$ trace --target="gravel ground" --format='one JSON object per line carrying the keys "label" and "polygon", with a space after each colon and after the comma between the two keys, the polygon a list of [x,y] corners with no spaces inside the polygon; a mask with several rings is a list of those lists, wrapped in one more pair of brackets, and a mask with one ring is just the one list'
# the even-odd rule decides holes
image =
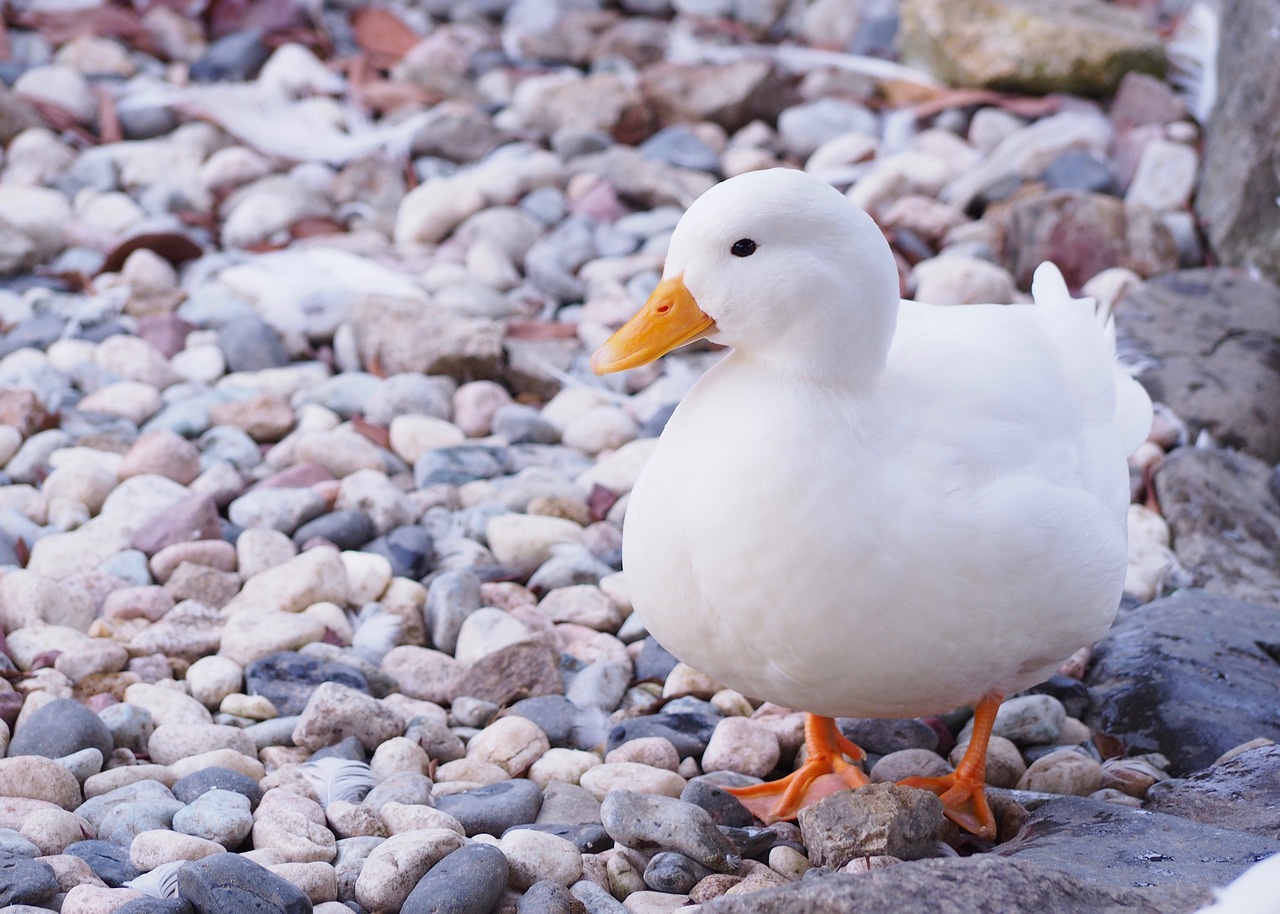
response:
{"label": "gravel ground", "polygon": [[[680,395],[719,355],[705,344],[605,381],[591,377],[584,360],[656,285],[671,231],[687,204],[721,178],[781,163],[828,179],[876,217],[894,246],[904,293],[932,303],[1023,302],[1033,267],[1052,258],[1073,285],[1125,311],[1126,298],[1210,261],[1192,214],[1205,112],[1141,64],[1181,20],[1159,5],[1109,28],[1113,59],[1070,58],[1072,26],[1099,49],[1102,25],[1067,21],[1009,44],[1010,65],[1067,56],[1053,85],[1004,81],[1014,94],[944,86],[926,71],[974,87],[960,52],[926,40],[937,5],[921,0],[620,0],[294,5],[211,3],[190,19],[165,6],[9,7],[0,107],[0,905],[13,912],[611,912],[846,910],[884,896],[927,911],[927,896],[978,884],[1003,911],[1194,910],[1251,863],[1280,850],[1277,808],[1274,685],[1280,590],[1266,553],[1280,538],[1280,453],[1216,450],[1260,440],[1176,400],[1173,380],[1149,442],[1134,456],[1129,579],[1116,634],[1000,710],[987,774],[1000,828],[996,851],[946,823],[933,796],[892,782],[948,771],[966,746],[969,709],[921,720],[842,720],[842,730],[867,750],[871,787],[831,797],[793,822],[764,827],[723,790],[793,769],[804,715],[724,688],[663,650],[632,611],[620,551],[627,495]],[[1227,492],[1241,501],[1239,530],[1212,518]],[[1250,389],[1266,415],[1269,379]]]}

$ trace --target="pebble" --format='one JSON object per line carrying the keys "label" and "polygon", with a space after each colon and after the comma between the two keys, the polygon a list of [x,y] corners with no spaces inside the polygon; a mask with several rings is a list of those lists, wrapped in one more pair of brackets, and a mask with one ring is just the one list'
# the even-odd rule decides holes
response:
{"label": "pebble", "polygon": [[1087,796],[1100,789],[1102,779],[1102,768],[1099,762],[1071,748],[1062,748],[1044,755],[1032,762],[1018,781],[1017,789],[1068,795]]}
{"label": "pebble", "polygon": [[64,757],[86,748],[96,748],[104,759],[109,757],[116,746],[111,731],[101,718],[79,702],[69,699],[59,699],[46,704],[25,720],[22,727],[15,732],[9,741],[8,756],[36,755],[51,758]]}
{"label": "pebble", "polygon": [[617,789],[602,798],[601,821],[611,837],[620,844],[640,850],[659,849],[678,852],[714,872],[732,872],[741,860],[737,851],[721,833],[709,815],[701,808],[674,798],[653,795],[625,789]]}
{"label": "pebble", "polygon": [[431,868],[464,845],[464,839],[454,831],[447,829],[423,829],[390,837],[374,848],[365,861],[355,885],[355,899],[368,910],[400,910],[403,905],[420,880]]}
{"label": "pebble", "polygon": [[936,831],[943,822],[941,802],[931,793],[890,784],[873,784],[856,790],[839,792],[801,810],[799,817],[800,828],[810,861],[817,866],[844,867],[853,857],[884,855],[907,859],[932,856]]}
{"label": "pebble", "polygon": [[472,912],[491,911],[497,906],[508,883],[510,869],[507,857],[499,848],[484,844],[474,843],[458,848],[429,869],[406,898],[400,910],[404,914],[425,914],[432,911],[441,914],[468,914]]}
{"label": "pebble", "polygon": [[740,717],[729,717],[721,720],[717,725],[702,757],[702,771],[707,772],[725,770],[738,772],[756,777],[764,777],[777,766],[780,756],[780,749],[777,736],[772,732],[751,719]]}
{"label": "pebble", "polygon": [[556,835],[532,829],[515,829],[507,832],[502,836],[499,847],[507,859],[509,867],[509,884],[516,889],[526,889],[541,879],[546,879],[567,887],[578,881],[582,874],[581,854],[573,843]]}
{"label": "pebble", "polygon": [[534,821],[542,804],[542,793],[534,781],[523,779],[512,779],[465,791],[437,797],[435,801],[436,808],[448,813],[461,823],[468,838],[478,834],[501,835],[512,826]]}
{"label": "pebble", "polygon": [[240,910],[280,912],[284,914],[302,914],[312,907],[310,899],[293,884],[241,855],[220,853],[202,859],[178,871],[178,889],[181,897],[189,902],[197,914],[212,914],[219,911]]}

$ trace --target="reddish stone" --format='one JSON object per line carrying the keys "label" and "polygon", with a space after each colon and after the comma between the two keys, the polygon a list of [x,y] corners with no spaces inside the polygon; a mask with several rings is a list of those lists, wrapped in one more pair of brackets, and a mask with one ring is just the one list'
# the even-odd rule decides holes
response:
{"label": "reddish stone", "polygon": [[138,321],[136,335],[149,343],[168,359],[173,357],[185,347],[186,338],[192,331],[197,330],[196,326],[172,314],[159,314],[143,317]]}
{"label": "reddish stone", "polygon": [[131,545],[150,557],[167,546],[177,543],[205,539],[221,539],[221,526],[217,507],[212,497],[205,495],[193,495],[178,502],[163,511],[136,532]]}
{"label": "reddish stone", "polygon": [[314,463],[305,462],[296,464],[256,483],[247,490],[251,492],[263,488],[306,488],[322,482],[333,480],[333,475],[319,465]]}

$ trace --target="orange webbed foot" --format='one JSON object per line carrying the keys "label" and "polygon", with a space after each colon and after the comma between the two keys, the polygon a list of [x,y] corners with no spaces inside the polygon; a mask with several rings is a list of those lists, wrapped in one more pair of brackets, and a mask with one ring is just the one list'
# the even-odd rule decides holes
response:
{"label": "orange webbed foot", "polygon": [[861,787],[869,783],[867,775],[843,756],[859,760],[865,757],[865,752],[840,734],[833,719],[807,715],[806,723],[807,762],[800,768],[779,780],[742,788],[724,788],[766,824],[795,818],[801,809],[839,791]]}
{"label": "orange webbed foot", "polygon": [[939,796],[946,816],[966,830],[984,839],[994,840],[997,833],[996,824],[985,797],[985,774],[987,748],[1002,697],[995,695],[986,695],[974,709],[974,726],[968,748],[955,771],[940,777],[911,777],[898,782],[900,786],[929,790]]}

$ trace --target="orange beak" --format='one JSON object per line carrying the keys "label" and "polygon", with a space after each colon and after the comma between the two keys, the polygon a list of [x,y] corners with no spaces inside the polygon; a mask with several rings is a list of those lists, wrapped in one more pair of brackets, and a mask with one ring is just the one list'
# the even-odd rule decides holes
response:
{"label": "orange beak", "polygon": [[648,363],[678,347],[702,337],[715,330],[715,321],[700,309],[680,276],[660,282],[640,311],[607,340],[591,357],[590,366],[597,375],[634,368]]}

